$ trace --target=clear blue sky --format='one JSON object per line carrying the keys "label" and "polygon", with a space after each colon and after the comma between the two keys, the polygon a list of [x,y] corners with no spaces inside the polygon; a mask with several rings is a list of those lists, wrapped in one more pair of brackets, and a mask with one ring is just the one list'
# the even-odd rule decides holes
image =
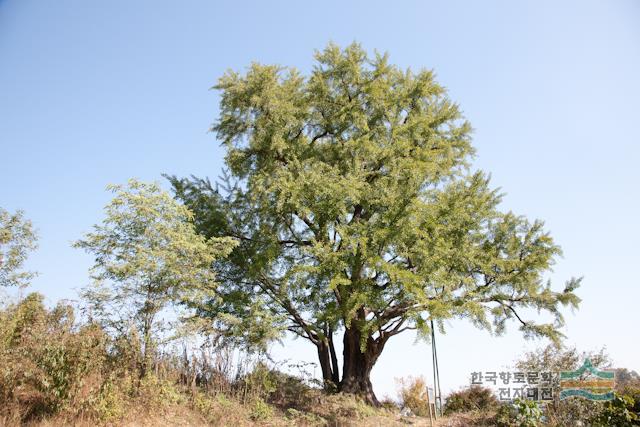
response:
{"label": "clear blue sky", "polygon": [[[70,1],[0,0],[0,205],[9,210],[24,209],[40,231],[40,248],[28,264],[41,273],[32,286],[53,301],[75,297],[75,289],[86,285],[90,257],[68,246],[101,217],[102,206],[108,201],[104,186],[136,177],[146,180],[160,179],[161,173],[218,176],[224,155],[214,135],[206,131],[217,115],[218,94],[208,90],[227,68],[241,70],[252,61],[296,66],[305,72],[312,65],[312,52],[332,40],[343,45],[356,40],[369,50],[389,51],[392,62],[415,69],[432,67],[475,127],[476,166],[493,173],[493,182],[507,193],[503,208],[544,220],[565,253],[550,276],[558,286],[571,275],[584,276],[582,308],[575,314],[567,313],[567,342],[585,350],[606,346],[616,365],[640,370],[640,334],[637,323],[640,298],[639,259],[640,179],[640,2],[633,0],[587,1],[379,1],[271,2],[151,1]],[[501,369],[524,350],[542,343],[524,343],[514,328],[504,337],[495,338],[461,322],[452,322],[448,333],[439,340],[443,386],[446,390],[464,385],[471,371]],[[430,373],[429,347],[408,336],[391,341],[373,373],[374,387],[380,395],[395,393],[394,377]],[[275,347],[276,356],[314,360],[314,351],[300,342],[288,343],[286,349]]]}

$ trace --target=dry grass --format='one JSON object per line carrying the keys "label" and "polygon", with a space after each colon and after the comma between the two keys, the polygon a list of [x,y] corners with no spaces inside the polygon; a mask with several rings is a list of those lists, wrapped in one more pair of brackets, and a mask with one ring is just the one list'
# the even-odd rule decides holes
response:
{"label": "dry grass", "polygon": [[262,363],[232,362],[229,349],[200,349],[193,351],[162,352],[155,358],[151,372],[141,378],[139,369],[140,349],[134,336],[111,336],[97,325],[78,324],[74,319],[72,307],[64,304],[49,310],[40,295],[32,294],[19,302],[0,309],[0,427],[29,426],[39,427],[60,426],[255,426],[375,426],[428,425],[428,420],[417,418],[402,418],[396,407],[373,408],[353,396],[326,393],[298,378],[278,371]]}
{"label": "dry grass", "polygon": [[[430,426],[429,420],[421,417],[402,417],[399,412],[386,409],[369,407],[360,400],[352,396],[342,395],[326,395],[318,390],[312,390],[304,396],[306,400],[296,402],[288,401],[289,408],[285,410],[280,407],[268,404],[270,411],[265,418],[256,418],[254,402],[243,403],[220,394],[214,397],[200,392],[193,399],[185,392],[183,400],[179,403],[156,404],[148,407],[142,405],[151,405],[148,400],[131,402],[123,416],[117,419],[102,421],[93,418],[71,417],[59,415],[23,423],[8,420],[0,421],[0,426],[54,427],[72,425],[77,427],[102,426],[144,427],[193,426],[237,427],[254,426],[286,427],[299,426],[354,427],[377,426],[403,426],[412,425],[418,427]],[[443,426],[448,424],[433,424]]]}

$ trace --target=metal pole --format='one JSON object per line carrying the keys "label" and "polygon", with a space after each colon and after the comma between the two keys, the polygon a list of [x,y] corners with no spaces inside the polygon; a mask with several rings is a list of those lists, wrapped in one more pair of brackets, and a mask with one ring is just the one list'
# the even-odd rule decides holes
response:
{"label": "metal pole", "polygon": [[[433,345],[434,344],[433,337],[433,329],[432,331],[432,360],[433,376],[433,380],[434,402],[434,408],[436,416],[436,420],[437,418],[437,385],[436,387],[437,381],[436,366],[435,359],[435,355]],[[432,327],[433,328],[433,324]]]}
{"label": "metal pole", "polygon": [[435,332],[433,319],[431,319],[430,324],[431,328],[432,350],[432,357],[434,380],[434,403],[436,407],[436,417],[439,411],[439,416],[442,416],[442,403],[440,383],[439,367],[438,363],[436,342],[435,339]]}

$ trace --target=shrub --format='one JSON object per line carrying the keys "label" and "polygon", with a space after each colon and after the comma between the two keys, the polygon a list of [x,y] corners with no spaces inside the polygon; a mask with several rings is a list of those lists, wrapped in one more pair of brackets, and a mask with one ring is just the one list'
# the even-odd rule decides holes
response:
{"label": "shrub", "polygon": [[635,404],[633,406],[633,412],[640,417],[640,386],[627,386],[620,389],[620,394],[628,397],[634,400]]}
{"label": "shrub", "polygon": [[517,415],[515,407],[510,403],[502,403],[498,408],[494,417],[493,421],[493,425],[500,427],[510,427],[516,425],[515,422]]}
{"label": "shrub", "polygon": [[535,401],[524,399],[515,399],[512,403],[500,405],[493,420],[493,425],[500,427],[511,427],[515,426],[520,427],[535,427],[541,425],[543,414],[542,410]]}
{"label": "shrub", "polygon": [[315,390],[308,386],[301,379],[289,374],[273,370],[270,371],[271,383],[273,388],[267,399],[269,403],[277,406],[283,409],[294,408],[304,410],[310,410],[315,403],[313,398]]}
{"label": "shrub", "polygon": [[153,375],[148,375],[141,381],[137,390],[138,397],[138,402],[147,408],[163,407],[169,405],[178,404],[184,402],[184,397],[176,387],[174,383],[165,379],[161,379]]}
{"label": "shrub", "polygon": [[498,400],[490,389],[475,385],[462,390],[452,393],[446,398],[446,402],[444,412],[446,414],[461,412],[467,412],[477,410],[487,411],[496,409],[499,404]]}
{"label": "shrub", "polygon": [[407,379],[402,379],[398,380],[399,386],[399,395],[402,406],[410,409],[415,415],[422,416],[429,416],[429,404],[428,387],[424,377],[410,377]]}
{"label": "shrub", "polygon": [[262,362],[256,364],[252,372],[243,377],[240,381],[244,387],[245,393],[244,400],[266,399],[268,396],[276,390],[276,386],[277,380],[276,375]]}
{"label": "shrub", "polygon": [[104,421],[110,421],[122,418],[125,414],[127,410],[128,398],[128,394],[123,389],[123,380],[112,378],[108,379],[103,383],[99,392],[87,405],[88,412],[93,414],[98,419]]}
{"label": "shrub", "polygon": [[380,402],[380,406],[385,409],[392,412],[396,412],[400,409],[397,402],[388,397],[384,397]]}
{"label": "shrub", "polygon": [[55,413],[64,412],[75,415],[87,409],[93,397],[101,389],[104,366],[106,362],[106,335],[94,325],[75,328],[73,310],[70,306],[61,304],[49,311],[44,307],[42,295],[33,293],[18,303],[8,307],[0,313],[0,412],[11,414],[23,421]]}
{"label": "shrub", "polygon": [[635,425],[640,425],[640,418],[634,410],[634,400],[631,396],[616,394],[615,392],[614,399],[605,403],[603,409],[598,415],[594,417],[592,421],[594,426],[606,426],[627,427],[631,427]]}
{"label": "shrub", "polygon": [[536,402],[531,400],[521,399],[516,399],[513,404],[516,410],[516,421],[520,427],[533,427],[537,426],[540,422],[542,418],[542,411]]}
{"label": "shrub", "polygon": [[616,391],[621,395],[629,397],[634,400],[633,411],[636,414],[640,417],[640,375],[636,372],[622,368],[616,370],[615,374],[616,384]]}
{"label": "shrub", "polygon": [[355,420],[362,420],[377,414],[377,410],[363,401],[361,398],[352,395],[339,393],[341,394],[325,395],[320,394],[316,407],[310,410],[326,419],[332,425],[343,425],[351,423]]}
{"label": "shrub", "polygon": [[273,416],[273,411],[272,407],[268,405],[265,401],[258,397],[254,402],[251,412],[251,419],[255,421],[263,421]]}
{"label": "shrub", "polygon": [[107,421],[122,418],[130,407],[130,400],[135,398],[138,404],[148,408],[177,403],[183,398],[173,382],[150,375],[141,380],[137,374],[135,364],[130,364],[136,350],[126,338],[113,339],[98,326],[91,323],[80,325],[75,322],[73,307],[67,304],[61,304],[50,310],[43,305],[43,295],[32,293],[17,303],[0,310],[0,413],[5,415],[0,424],[9,422],[19,424],[46,417],[57,416],[59,420],[81,418]]}

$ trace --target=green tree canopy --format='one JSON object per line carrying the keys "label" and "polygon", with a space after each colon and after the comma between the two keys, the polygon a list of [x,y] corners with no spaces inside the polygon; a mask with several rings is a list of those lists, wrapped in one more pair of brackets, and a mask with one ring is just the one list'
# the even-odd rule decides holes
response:
{"label": "green tree canopy", "polygon": [[[202,313],[216,319],[223,313],[254,327],[262,318],[246,308],[260,306],[269,319],[285,319],[278,325],[316,345],[325,381],[376,403],[368,376],[389,338],[409,329],[428,337],[431,319],[442,325],[446,319],[465,318],[481,327],[500,333],[513,318],[527,337],[546,336],[557,342],[563,320],[558,307],[579,304],[574,292],[580,281],[572,279],[558,292],[542,279],[561,251],[540,223],[499,209],[501,198],[484,173],[471,171],[471,127],[430,71],[411,72],[390,64],[386,55],[368,56],[357,43],[343,50],[332,44],[316,55],[316,63],[308,77],[289,67],[252,64],[244,74],[228,71],[214,88],[221,90],[220,115],[213,128],[226,148],[227,175],[224,185],[212,186],[207,179],[170,179],[179,198],[194,211],[199,231],[209,237],[233,236],[241,243],[220,266],[226,298],[211,301]],[[334,345],[335,334],[342,334],[343,348],[342,378]],[[532,309],[552,314],[550,324],[529,319]]]}
{"label": "green tree canopy", "polygon": [[30,220],[25,219],[23,211],[17,211],[14,215],[0,207],[0,286],[10,287],[13,286],[22,287],[26,286],[36,273],[21,270],[29,252],[37,249],[37,237]]}
{"label": "green tree canopy", "polygon": [[75,243],[76,247],[82,248],[95,255],[95,263],[91,271],[94,284],[84,290],[83,295],[93,309],[92,315],[110,325],[122,329],[133,328],[140,334],[143,353],[141,372],[143,376],[152,356],[153,336],[159,313],[171,304],[189,299],[206,298],[214,295],[217,284],[212,266],[216,259],[227,254],[235,244],[232,238],[206,238],[196,233],[192,220],[193,214],[156,185],[130,180],[127,186],[112,185],[107,188],[116,195],[105,208],[106,216],[101,225],[94,226],[94,231]]}

